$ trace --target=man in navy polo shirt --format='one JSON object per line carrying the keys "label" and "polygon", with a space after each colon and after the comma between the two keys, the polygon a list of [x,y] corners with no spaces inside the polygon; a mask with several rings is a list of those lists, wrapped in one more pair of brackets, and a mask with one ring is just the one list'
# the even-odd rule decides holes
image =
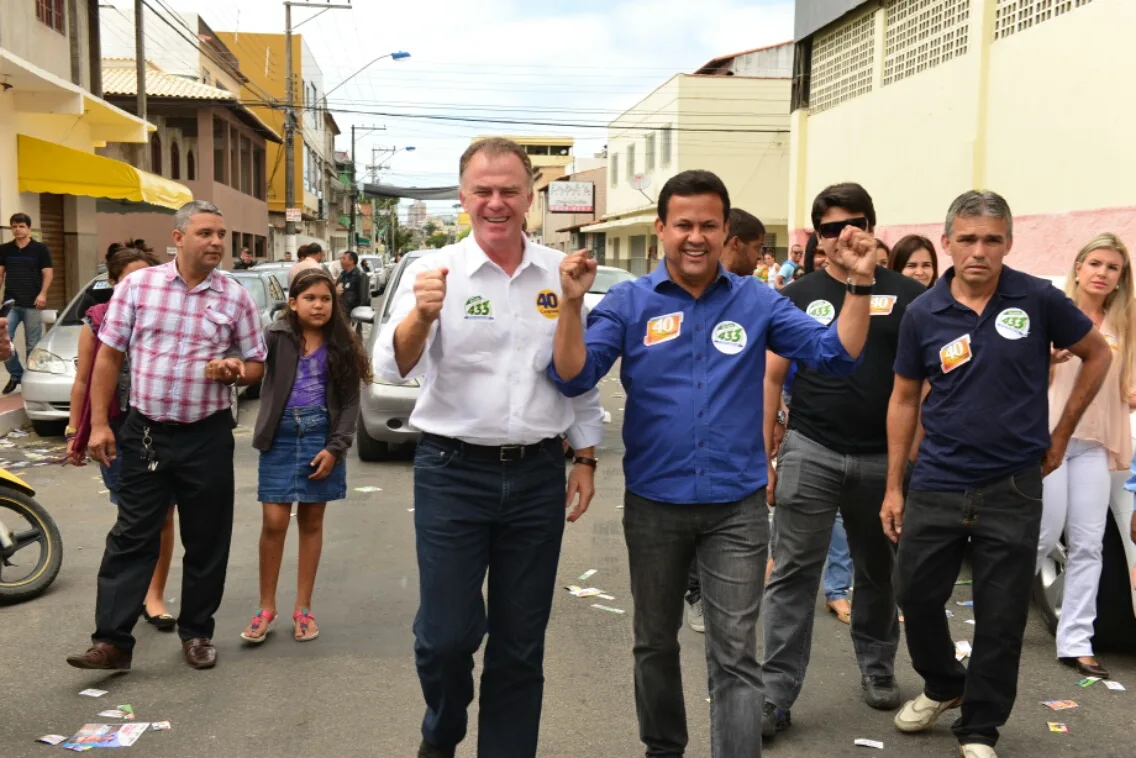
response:
{"label": "man in navy polo shirt", "polygon": [[867,338],[871,286],[875,268],[874,239],[851,225],[842,232],[833,253],[848,272],[843,313],[833,326],[822,325],[755,279],[724,272],[719,261],[728,232],[729,196],[721,180],[709,171],[685,171],[668,180],[659,195],[656,230],[666,257],[651,275],[615,286],[589,315],[586,339],[580,315],[584,296],[594,279],[597,264],[582,251],[561,262],[562,299],[550,375],[570,397],[592,389],[622,355],[621,380],[627,394],[624,469],[626,485],[624,521],[634,608],[635,691],[640,734],[650,756],[682,756],[687,736],[678,644],[689,565],[696,556],[702,583],[711,705],[711,742],[713,758],[753,758],[760,755],[761,679],[756,654],[756,630],[768,543],[766,496],[767,473],[762,432],[762,405],[756,393],[762,385],[766,348],[820,370],[846,374],[852,371]]}
{"label": "man in navy polo shirt", "polygon": [[[881,513],[885,533],[899,544],[896,570],[898,603],[904,613],[908,646],[914,667],[925,681],[924,692],[901,709],[894,722],[903,733],[929,729],[946,709],[962,707],[953,729],[966,758],[993,758],[999,727],[1007,721],[1015,699],[1021,649],[1039,535],[1043,477],[1059,466],[1073,430],[1103,382],[1112,356],[1105,340],[1070,299],[1048,282],[1001,265],[1012,245],[1012,217],[1006,201],[995,193],[970,191],[955,200],[948,211],[942,244],[954,264],[927,294],[910,305],[901,325],[888,418],[888,488]],[[973,552],[975,629],[969,669],[958,660],[943,609],[952,592],[968,541]],[[1084,361],[1072,393],[1055,431],[1049,433],[1047,394],[1051,348],[1069,350]],[[932,387],[922,406],[923,437],[905,503],[902,483],[919,416],[920,393],[925,380]]]}

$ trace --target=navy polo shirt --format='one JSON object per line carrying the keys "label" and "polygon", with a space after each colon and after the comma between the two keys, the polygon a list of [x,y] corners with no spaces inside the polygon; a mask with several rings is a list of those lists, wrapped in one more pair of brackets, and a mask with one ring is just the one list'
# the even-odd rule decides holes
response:
{"label": "navy polo shirt", "polygon": [[593,388],[621,356],[620,377],[627,394],[623,431],[625,450],[623,465],[627,490],[650,500],[679,504],[708,504],[740,501],[768,484],[763,437],[763,382],[767,349],[822,371],[847,376],[859,364],[843,349],[835,325],[824,326],[754,277],[739,277],[722,271],[697,300],[672,280],[663,261],[650,275],[614,286],[588,316],[586,365],[577,377],[563,382],[552,364],[547,371],[565,395],[574,396]]}
{"label": "navy polo shirt", "polygon": [[1051,345],[1063,350],[1084,338],[1094,326],[1066,295],[1048,281],[1003,266],[996,291],[980,316],[957,301],[950,292],[955,269],[948,270],[927,294],[910,304],[901,324],[894,373],[907,379],[930,380],[931,390],[921,409],[924,432],[910,488],[937,491],[961,491],[989,484],[1039,464],[1050,443],[1047,395]]}

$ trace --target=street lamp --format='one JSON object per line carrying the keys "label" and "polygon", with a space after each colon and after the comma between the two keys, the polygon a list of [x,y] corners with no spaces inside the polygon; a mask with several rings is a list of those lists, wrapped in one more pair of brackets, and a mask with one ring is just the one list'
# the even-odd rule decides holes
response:
{"label": "street lamp", "polygon": [[346,83],[378,61],[389,58],[393,60],[403,60],[411,57],[409,52],[401,51],[397,51],[380,56],[371,61],[349,76],[339,84],[323,95],[325,99],[329,97],[331,93],[342,87]]}

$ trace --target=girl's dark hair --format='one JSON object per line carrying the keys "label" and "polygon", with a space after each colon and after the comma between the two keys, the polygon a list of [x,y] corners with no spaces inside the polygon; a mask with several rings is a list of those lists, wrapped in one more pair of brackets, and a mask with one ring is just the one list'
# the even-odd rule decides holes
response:
{"label": "girl's dark hair", "polygon": [[153,252],[153,248],[148,245],[143,239],[133,239],[127,241],[125,246],[148,252]]}
{"label": "girl's dark hair", "polygon": [[[357,390],[361,382],[370,383],[372,379],[371,362],[367,357],[360,339],[351,328],[347,318],[340,306],[335,284],[330,275],[321,269],[304,269],[296,275],[289,287],[289,300],[297,299],[305,291],[318,284],[326,285],[331,295],[332,303],[330,318],[323,328],[329,375],[339,393],[345,396]],[[303,328],[295,310],[289,307],[282,318],[287,320],[298,342],[303,346]]]}
{"label": "girl's dark hair", "polygon": [[876,249],[882,249],[885,253],[890,259],[891,251],[887,244],[880,239],[876,238]]}
{"label": "girl's dark hair", "polygon": [[106,252],[104,260],[109,261],[110,257],[116,252],[123,249],[127,246],[119,242],[113,242],[109,244]]}
{"label": "girl's dark hair", "polygon": [[908,235],[897,241],[891,251],[888,266],[891,270],[902,273],[911,255],[920,250],[926,250],[930,253],[933,273],[931,285],[935,284],[939,275],[936,249],[930,239],[919,235]]}
{"label": "girl's dark hair", "polygon": [[160,262],[153,252],[132,247],[122,247],[109,255],[107,259],[107,274],[109,279],[116,283],[121,280],[124,270],[131,264],[139,261],[144,262],[149,266],[158,266]]}

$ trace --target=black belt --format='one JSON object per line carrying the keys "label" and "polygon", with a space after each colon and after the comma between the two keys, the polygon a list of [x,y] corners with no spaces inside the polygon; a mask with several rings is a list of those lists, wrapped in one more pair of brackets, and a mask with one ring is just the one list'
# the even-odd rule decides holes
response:
{"label": "black belt", "polygon": [[454,450],[471,459],[483,460],[506,463],[520,461],[538,454],[546,447],[556,444],[559,453],[560,446],[559,438],[550,438],[530,445],[513,445],[491,446],[479,445],[468,443],[456,439],[423,432],[423,439],[447,449]]}

